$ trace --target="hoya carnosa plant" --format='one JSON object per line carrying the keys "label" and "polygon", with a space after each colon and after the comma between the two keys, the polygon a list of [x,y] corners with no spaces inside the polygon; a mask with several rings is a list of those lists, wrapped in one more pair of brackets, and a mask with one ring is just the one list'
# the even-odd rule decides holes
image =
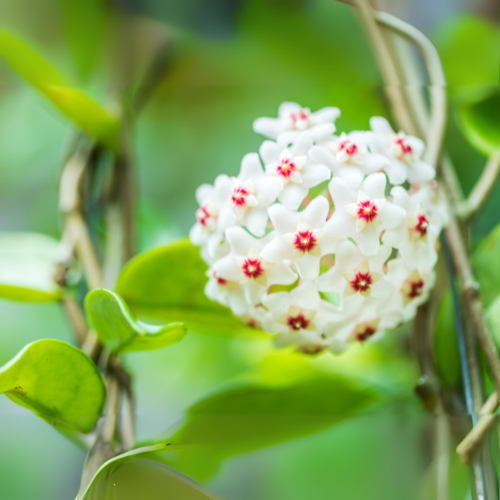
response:
{"label": "hoya carnosa plant", "polygon": [[[277,118],[258,118],[253,129],[272,140],[265,140],[258,151],[244,156],[238,177],[218,176],[213,185],[202,185],[197,191],[199,206],[190,236],[193,243],[201,246],[201,254],[209,266],[206,295],[228,307],[245,322],[274,334],[278,345],[294,345],[303,352],[314,353],[327,349],[339,353],[352,343],[372,340],[415,316],[417,307],[426,300],[435,280],[433,269],[437,259],[436,245],[439,234],[447,220],[447,214],[437,195],[434,168],[422,160],[424,145],[421,140],[393,130],[384,118],[372,117],[369,131],[358,131],[336,135],[334,122],[341,112],[336,108],[325,108],[314,113],[294,103],[282,103]],[[310,190],[321,184],[325,185],[324,191]]]}

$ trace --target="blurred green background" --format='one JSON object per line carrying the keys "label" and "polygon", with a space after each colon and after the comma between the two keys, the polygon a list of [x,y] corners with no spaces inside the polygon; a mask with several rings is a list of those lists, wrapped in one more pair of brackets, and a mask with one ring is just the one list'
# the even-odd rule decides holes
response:
{"label": "blurred green background", "polygon": [[[281,101],[295,101],[314,110],[331,105],[342,108],[337,130],[367,129],[370,116],[387,114],[379,74],[365,38],[349,8],[330,0],[186,0],[181,2],[154,0],[124,0],[113,3],[102,0],[21,0],[0,3],[0,25],[24,38],[84,90],[111,107],[118,91],[139,85],[159,44],[168,36],[174,51],[174,62],[133,127],[139,191],[139,235],[141,251],[186,235],[194,220],[196,187],[221,173],[236,174],[243,154],[257,150],[263,139],[252,132],[252,121],[259,116],[274,116]],[[286,499],[412,500],[433,498],[433,418],[422,411],[412,389],[419,372],[408,352],[408,333],[404,328],[375,346],[353,349],[341,358],[320,359],[338,371],[383,385],[393,397],[375,411],[346,420],[321,433],[227,460],[207,487],[227,500]],[[0,60],[0,231],[37,231],[59,238],[60,224],[57,196],[58,172],[74,130],[72,124]],[[129,355],[126,361],[134,375],[138,400],[138,438],[157,434],[180,419],[187,406],[246,372],[267,354],[269,347],[264,341],[232,340],[189,334],[183,342],[164,351]],[[6,399],[0,397],[0,499],[68,500],[75,497],[85,454],[46,424]],[[379,6],[417,25],[438,44],[454,89],[477,85],[498,85],[498,12],[493,1],[472,7],[458,0],[443,2],[408,0],[404,2],[380,2]],[[56,304],[29,305],[0,301],[0,365],[6,362],[27,343],[44,337],[74,342],[62,311]],[[447,144],[466,194],[479,175],[486,159],[463,139],[452,111]],[[471,236],[473,246],[499,222],[500,190],[498,186],[487,207],[474,221]],[[470,70],[452,41],[461,40],[460,29],[470,29],[465,50],[482,56],[479,81],[470,81]],[[451,455],[451,498],[464,500],[467,492],[467,470]]]}

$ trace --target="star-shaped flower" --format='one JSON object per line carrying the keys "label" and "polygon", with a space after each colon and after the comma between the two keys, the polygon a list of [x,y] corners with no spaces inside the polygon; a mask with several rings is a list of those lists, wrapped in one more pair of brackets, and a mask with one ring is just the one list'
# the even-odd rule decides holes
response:
{"label": "star-shaped flower", "polygon": [[285,102],[279,107],[278,114],[278,118],[260,118],[255,121],[253,125],[254,131],[276,141],[277,140],[280,145],[285,146],[293,142],[298,134],[302,131],[307,130],[311,133],[312,137],[316,141],[335,132],[335,127],[334,122],[340,114],[340,109],[331,107],[325,108],[313,113],[307,108],[303,108],[298,104],[289,102]]}
{"label": "star-shaped flower", "polygon": [[329,208],[329,204],[325,197],[319,196],[313,200],[302,212],[294,212],[279,204],[274,205],[268,210],[273,225],[276,231],[277,237],[269,242],[262,250],[262,255],[271,262],[278,262],[284,260],[293,260],[302,279],[313,279],[318,276],[321,256],[332,251],[332,239],[324,237],[325,233],[324,229]]}
{"label": "star-shaped flower", "polygon": [[297,210],[311,188],[331,178],[331,173],[326,166],[312,161],[308,156],[309,152],[313,146],[313,139],[310,133],[306,131],[298,134],[291,148],[284,148],[271,141],[264,141],[260,149],[260,153],[268,173],[279,178],[283,183],[283,189],[277,198],[288,208],[292,210]]}
{"label": "star-shaped flower", "polygon": [[344,180],[334,177],[328,186],[336,209],[326,225],[327,236],[339,240],[350,238],[354,239],[362,253],[369,257],[377,254],[380,244],[379,240],[382,230],[395,228],[403,222],[406,212],[400,207],[394,205],[386,200],[385,196],[386,176],[382,173],[374,173],[365,178],[359,189],[350,188]]}

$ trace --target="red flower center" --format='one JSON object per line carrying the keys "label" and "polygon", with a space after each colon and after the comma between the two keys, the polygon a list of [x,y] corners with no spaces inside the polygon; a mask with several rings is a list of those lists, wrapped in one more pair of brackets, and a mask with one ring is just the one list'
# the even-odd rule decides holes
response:
{"label": "red flower center", "polygon": [[362,201],[358,202],[358,208],[357,217],[360,219],[364,219],[367,223],[373,221],[377,217],[378,213],[378,209],[374,202],[369,200],[365,200],[367,201]]}
{"label": "red flower center", "polygon": [[424,284],[424,280],[420,279],[416,281],[409,281],[410,289],[408,293],[408,298],[412,299],[421,296],[423,292]]}
{"label": "red flower center", "polygon": [[339,146],[339,151],[345,151],[349,156],[350,157],[354,155],[358,152],[358,148],[357,145],[348,140],[344,140],[346,141],[340,141]]}
{"label": "red flower center", "polygon": [[290,328],[296,331],[307,328],[309,326],[310,322],[310,321],[305,318],[303,314],[299,314],[296,316],[289,316],[287,319],[287,323]]}
{"label": "red flower center", "polygon": [[197,210],[196,215],[196,217],[200,224],[204,226],[206,226],[206,225],[208,221],[212,216],[209,212],[206,206],[202,206]]}
{"label": "red flower center", "polygon": [[364,342],[376,332],[376,329],[371,326],[367,325],[366,325],[364,330],[360,332],[358,331],[355,335],[356,340],[360,342]]}
{"label": "red flower center", "polygon": [[242,206],[246,204],[246,199],[249,195],[250,194],[244,187],[240,186],[235,188],[234,187],[233,193],[231,199],[234,205],[238,206]]}
{"label": "red flower center", "polygon": [[407,155],[412,153],[412,147],[406,143],[405,139],[400,137],[395,140],[395,144],[400,147],[401,151],[401,156]]}
{"label": "red flower center", "polygon": [[420,237],[425,237],[427,233],[429,222],[426,216],[422,214],[416,216],[418,221],[417,224],[414,229],[420,234]]}
{"label": "red flower center", "polygon": [[256,279],[261,276],[264,272],[261,261],[257,259],[246,258],[242,266],[242,269],[245,276],[251,279]]}
{"label": "red flower center", "polygon": [[355,273],[355,278],[351,281],[349,283],[353,290],[357,292],[364,292],[368,290],[371,286],[373,281],[372,276],[369,272],[365,273],[359,271]]}
{"label": "red flower center", "polygon": [[290,116],[291,119],[294,125],[298,122],[296,121],[305,121],[309,119],[309,114],[305,111],[303,110],[297,113],[292,113]]}
{"label": "red flower center", "polygon": [[278,174],[287,179],[289,179],[292,172],[296,171],[297,169],[295,164],[294,163],[292,158],[284,158],[278,162],[277,170]]}
{"label": "red flower center", "polygon": [[218,276],[215,270],[213,272],[213,276],[217,281],[218,285],[223,286],[227,284],[227,280],[224,279]]}
{"label": "red flower center", "polygon": [[295,248],[303,253],[308,252],[314,248],[317,244],[317,240],[312,231],[310,229],[305,231],[298,231],[295,235],[295,239],[294,244]]}

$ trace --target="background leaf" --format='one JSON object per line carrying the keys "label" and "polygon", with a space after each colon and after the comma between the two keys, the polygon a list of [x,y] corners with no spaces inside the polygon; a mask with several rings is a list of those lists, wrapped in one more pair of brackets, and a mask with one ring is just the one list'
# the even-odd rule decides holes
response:
{"label": "background leaf", "polygon": [[459,108],[459,123],[464,134],[471,144],[482,153],[487,156],[500,152],[500,123],[499,119],[500,113],[500,91],[496,90],[484,100],[463,104]]}
{"label": "background leaf", "polygon": [[139,499],[156,500],[170,499],[175,500],[215,500],[215,497],[205,492],[201,485],[189,477],[163,464],[138,456],[145,452],[164,447],[153,446],[149,448],[137,449],[114,458],[105,463],[96,474],[83,496],[78,496],[76,500],[113,500],[118,498],[122,500],[135,500]]}
{"label": "background leaf", "polygon": [[58,242],[47,236],[34,233],[0,233],[0,297],[12,300],[27,302],[45,302],[56,301],[60,299],[60,290],[53,280]]}
{"label": "background leaf", "polygon": [[117,294],[105,289],[98,289],[91,292],[86,296],[85,305],[87,315],[99,339],[110,352],[123,351],[129,352],[160,349],[181,341],[187,332],[183,323],[173,323],[162,326],[148,325],[139,321],[134,317],[125,303]]}
{"label": "background leaf", "polygon": [[92,430],[102,411],[105,399],[105,388],[101,375],[92,360],[82,351],[71,345],[57,340],[40,340],[28,345],[8,363],[0,369],[0,393],[4,393],[15,403],[28,409],[57,428],[86,433]]}
{"label": "background leaf", "polygon": [[73,87],[67,79],[60,73],[46,60],[25,42],[13,34],[0,29],[0,54],[18,74],[39,90],[64,114],[72,121],[90,134],[97,140],[105,144],[112,149],[116,148],[118,137],[118,121],[107,111],[83,92]]}
{"label": "background leaf", "polygon": [[199,255],[199,248],[192,245],[187,238],[176,243],[146,252],[131,260],[121,272],[117,285],[117,291],[137,316],[157,319],[164,321],[183,321],[190,330],[200,333],[227,336],[235,336],[241,334],[261,337],[266,335],[262,331],[251,328],[235,317],[229,309],[207,298],[203,290],[208,279],[205,274],[208,268]]}
{"label": "background leaf", "polygon": [[451,92],[454,97],[460,99],[470,99],[475,97],[476,93],[481,93],[485,86],[498,86],[498,50],[500,46],[500,30],[496,24],[478,16],[464,15],[449,19],[446,23],[441,23],[432,38],[439,53]]}
{"label": "background leaf", "polygon": [[443,383],[449,387],[456,387],[460,385],[461,381],[461,374],[459,354],[457,340],[451,291],[447,290],[442,299],[439,307],[436,326],[436,331],[434,337],[434,348],[437,372]]}
{"label": "background leaf", "polygon": [[164,450],[151,452],[148,457],[161,461],[200,480],[205,480],[213,474],[221,460],[319,432],[356,413],[375,401],[374,393],[342,376],[310,369],[302,373],[298,367],[295,380],[292,374],[291,381],[275,383],[260,381],[243,384],[223,391],[198,402],[188,410],[186,419],[182,427],[175,426],[175,431],[167,430],[164,436],[157,438],[152,442],[169,444]]}
{"label": "background leaf", "polygon": [[493,231],[484,239],[473,254],[473,263],[480,286],[480,293],[485,307],[489,306],[492,302],[500,293],[500,266],[498,265],[500,252],[500,225],[497,225]]}

